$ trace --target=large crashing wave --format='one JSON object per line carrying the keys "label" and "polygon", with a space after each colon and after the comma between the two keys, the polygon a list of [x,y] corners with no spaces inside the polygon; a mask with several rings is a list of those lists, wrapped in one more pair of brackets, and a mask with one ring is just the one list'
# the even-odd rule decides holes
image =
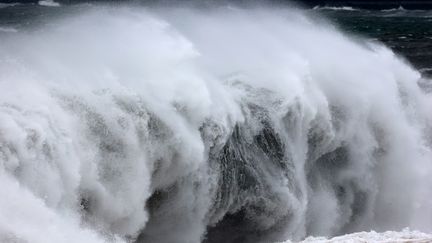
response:
{"label": "large crashing wave", "polygon": [[321,24],[297,10],[260,8],[244,9],[229,8],[193,9],[93,7],[90,11],[56,21],[36,29],[2,37],[0,48],[0,240],[19,242],[100,242],[129,241],[175,243],[185,242],[255,242],[288,239],[300,239],[308,235],[333,235],[365,229],[399,229],[406,226],[428,231],[432,225],[431,180],[431,97],[419,88],[420,74],[381,45],[351,39],[326,24]]}

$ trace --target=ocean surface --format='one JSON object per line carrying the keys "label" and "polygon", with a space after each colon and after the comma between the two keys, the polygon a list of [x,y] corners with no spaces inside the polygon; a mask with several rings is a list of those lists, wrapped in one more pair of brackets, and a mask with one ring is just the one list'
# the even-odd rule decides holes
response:
{"label": "ocean surface", "polygon": [[0,242],[65,242],[212,243],[325,242],[334,236],[335,242],[371,240],[419,239],[429,240],[432,229],[432,43],[432,12],[399,8],[377,11],[342,8],[300,9],[292,6],[236,5],[197,6],[183,5],[170,6],[117,3],[104,4],[86,3],[63,5],[50,0],[32,4],[0,4]]}
{"label": "ocean surface", "polygon": [[326,16],[343,29],[344,31],[379,41],[385,44],[397,53],[404,57],[424,74],[428,76],[432,75],[431,63],[432,49],[432,30],[431,26],[432,20],[432,10],[406,10],[401,8],[382,10],[364,10],[347,7],[345,8],[320,8],[315,10]]}

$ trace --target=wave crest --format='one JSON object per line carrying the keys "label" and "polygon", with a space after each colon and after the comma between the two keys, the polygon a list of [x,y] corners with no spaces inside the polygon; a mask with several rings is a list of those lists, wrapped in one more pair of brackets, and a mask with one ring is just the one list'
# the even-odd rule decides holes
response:
{"label": "wave crest", "polygon": [[[387,48],[361,40],[355,41],[326,25],[317,23],[297,10],[215,8],[211,9],[163,8],[140,9],[92,7],[91,11],[44,26],[40,34],[20,32],[2,41],[0,72],[0,160],[3,185],[0,194],[17,196],[23,204],[15,205],[13,200],[2,200],[1,229],[21,239],[36,242],[50,242],[51,238],[31,229],[28,217],[15,213],[31,205],[36,219],[52,217],[59,230],[72,241],[88,242],[134,240],[141,242],[253,242],[288,239],[298,240],[308,235],[332,235],[364,229],[396,229],[407,226],[422,229],[430,228],[430,165],[431,97],[419,88],[420,74],[398,58]],[[6,227],[6,218],[14,219],[16,227]]]}

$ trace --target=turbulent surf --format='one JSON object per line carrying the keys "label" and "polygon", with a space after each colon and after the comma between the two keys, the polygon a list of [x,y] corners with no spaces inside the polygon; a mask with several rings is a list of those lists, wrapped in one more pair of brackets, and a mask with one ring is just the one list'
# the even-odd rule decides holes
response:
{"label": "turbulent surf", "polygon": [[223,7],[200,8],[184,7],[114,7],[89,6],[87,10],[55,18],[48,23],[0,35],[0,241],[17,242],[161,242],[165,243],[262,242],[303,239],[307,236],[332,236],[362,230],[399,230],[405,227],[426,231],[432,228],[431,154],[432,134],[432,96],[418,84],[430,82],[417,71],[383,45],[343,34],[330,24],[305,11],[286,8],[253,7],[249,8]]}

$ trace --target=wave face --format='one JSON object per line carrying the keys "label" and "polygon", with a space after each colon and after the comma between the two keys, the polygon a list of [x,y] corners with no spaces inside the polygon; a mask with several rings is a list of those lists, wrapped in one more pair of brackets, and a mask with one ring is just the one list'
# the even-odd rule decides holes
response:
{"label": "wave face", "polygon": [[431,96],[419,88],[420,74],[383,46],[348,37],[327,24],[319,23],[299,10],[260,8],[241,9],[220,7],[205,9],[181,8],[138,8],[94,6],[83,12],[58,19],[32,30],[18,32],[0,39],[0,229],[1,241],[26,242],[267,242],[285,239],[299,240],[308,235],[334,235],[373,228],[377,230],[398,229],[408,226],[422,230],[430,230],[432,225],[431,182]]}

